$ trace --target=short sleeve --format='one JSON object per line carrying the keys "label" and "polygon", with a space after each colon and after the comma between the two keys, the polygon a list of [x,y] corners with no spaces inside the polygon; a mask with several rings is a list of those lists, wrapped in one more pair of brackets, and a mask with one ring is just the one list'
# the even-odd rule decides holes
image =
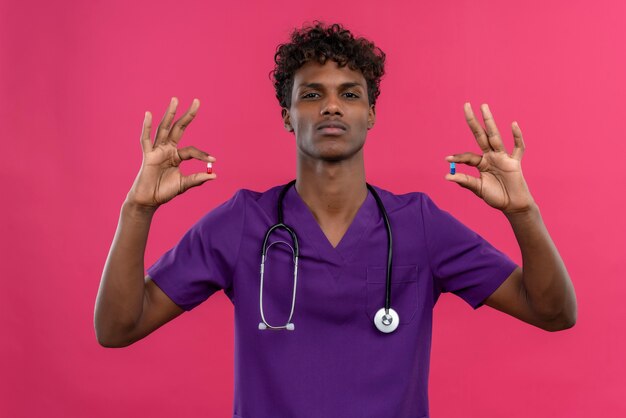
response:
{"label": "short sleeve", "polygon": [[451,292],[459,296],[475,309],[483,305],[485,300],[507,279],[517,266],[509,257],[495,248],[482,237],[467,227],[447,212],[439,209],[429,197],[422,193],[422,212],[424,227],[424,231],[429,259],[435,282],[442,292]]}
{"label": "short sleeve", "polygon": [[244,191],[240,190],[234,197],[206,214],[187,231],[177,244],[163,255],[146,271],[157,285],[173,302],[186,311],[193,309],[219,290],[231,288],[233,276],[241,240],[245,215],[245,198]]}

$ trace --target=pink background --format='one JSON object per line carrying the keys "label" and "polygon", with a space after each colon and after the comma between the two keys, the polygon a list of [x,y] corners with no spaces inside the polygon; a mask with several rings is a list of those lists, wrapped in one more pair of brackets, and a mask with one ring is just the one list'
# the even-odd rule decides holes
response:
{"label": "pink background", "polygon": [[[202,101],[199,114],[181,141],[181,146],[193,144],[215,155],[218,180],[192,190],[157,211],[146,253],[146,268],[172,245],[196,219],[243,187],[261,191],[295,177],[294,137],[284,131],[269,75],[276,45],[286,40],[291,29],[313,19],[342,22],[355,33],[370,37],[389,55],[377,109],[378,120],[365,145],[368,181],[396,193],[420,190],[521,263],[516,241],[504,217],[470,193],[443,179],[447,170],[444,155],[478,149],[463,117],[462,102],[489,103],[510,150],[510,122],[518,120],[528,148],[523,163],[525,176],[575,284],[579,309],[577,326],[562,333],[548,333],[486,307],[475,312],[455,295],[443,295],[435,309],[430,388],[432,417],[626,417],[624,276],[618,274],[618,265],[624,258],[623,178],[625,77],[626,6],[620,1],[507,2],[480,0],[447,2],[279,1],[231,2],[21,1],[0,3],[0,115],[3,135],[0,270],[0,417],[170,417],[231,416],[233,384],[233,307],[222,292],[130,347],[109,350],[98,346],[93,329],[93,310],[101,273],[116,226],[121,204],[141,164],[139,137],[144,112],[149,109],[159,121],[172,95],[186,108],[196,96]],[[202,163],[188,163],[184,171],[202,170]]]}

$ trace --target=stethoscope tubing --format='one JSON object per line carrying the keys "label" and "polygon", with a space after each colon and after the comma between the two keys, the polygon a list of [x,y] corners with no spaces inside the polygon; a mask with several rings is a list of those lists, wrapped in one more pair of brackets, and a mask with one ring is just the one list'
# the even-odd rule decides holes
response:
{"label": "stethoscope tubing", "polygon": [[392,263],[392,233],[390,223],[385,209],[380,198],[377,193],[372,186],[366,183],[367,188],[368,188],[374,197],[385,222],[388,241],[387,242],[387,259],[386,286],[385,307],[385,311],[388,315],[391,304],[391,285]]}

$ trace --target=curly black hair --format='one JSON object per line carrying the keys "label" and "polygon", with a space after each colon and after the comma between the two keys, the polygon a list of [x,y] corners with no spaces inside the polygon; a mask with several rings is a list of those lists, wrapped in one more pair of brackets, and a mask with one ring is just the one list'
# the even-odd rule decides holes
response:
{"label": "curly black hair", "polygon": [[291,42],[279,45],[274,57],[275,67],[271,73],[278,101],[282,107],[290,108],[295,72],[307,62],[314,60],[323,65],[329,59],[335,61],[341,67],[348,65],[350,69],[361,71],[367,83],[369,105],[374,105],[380,93],[379,88],[381,78],[384,74],[385,53],[372,42],[362,37],[355,38],[352,33],[340,24],[325,25],[323,22],[315,21],[313,26],[304,26],[300,29],[295,29],[291,35]]}

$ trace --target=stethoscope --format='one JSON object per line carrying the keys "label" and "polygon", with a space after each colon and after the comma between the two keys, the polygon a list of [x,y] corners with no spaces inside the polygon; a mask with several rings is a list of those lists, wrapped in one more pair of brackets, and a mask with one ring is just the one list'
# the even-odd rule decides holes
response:
{"label": "stethoscope", "polygon": [[[278,330],[283,329],[294,330],[295,326],[292,320],[295,307],[299,250],[298,240],[294,229],[290,227],[283,222],[283,200],[286,193],[291,186],[295,184],[295,179],[284,186],[279,195],[278,202],[278,223],[270,227],[267,231],[263,242],[260,272],[260,312],[262,321],[258,326],[259,330],[271,329]],[[267,323],[264,315],[263,304],[263,294],[264,270],[267,253],[270,247],[277,243],[282,243],[291,248],[294,262],[294,281],[291,310],[286,324],[282,326],[273,326]],[[379,196],[372,186],[366,183],[368,189],[374,197],[385,222],[387,234],[387,262],[385,306],[378,310],[374,318],[374,324],[378,330],[384,333],[391,333],[398,327],[399,321],[399,314],[390,306],[391,290],[392,248],[392,237],[390,223],[385,209]],[[292,240],[293,246],[284,241],[274,241],[268,247],[267,243],[272,232],[279,229],[283,229],[288,232]]]}

